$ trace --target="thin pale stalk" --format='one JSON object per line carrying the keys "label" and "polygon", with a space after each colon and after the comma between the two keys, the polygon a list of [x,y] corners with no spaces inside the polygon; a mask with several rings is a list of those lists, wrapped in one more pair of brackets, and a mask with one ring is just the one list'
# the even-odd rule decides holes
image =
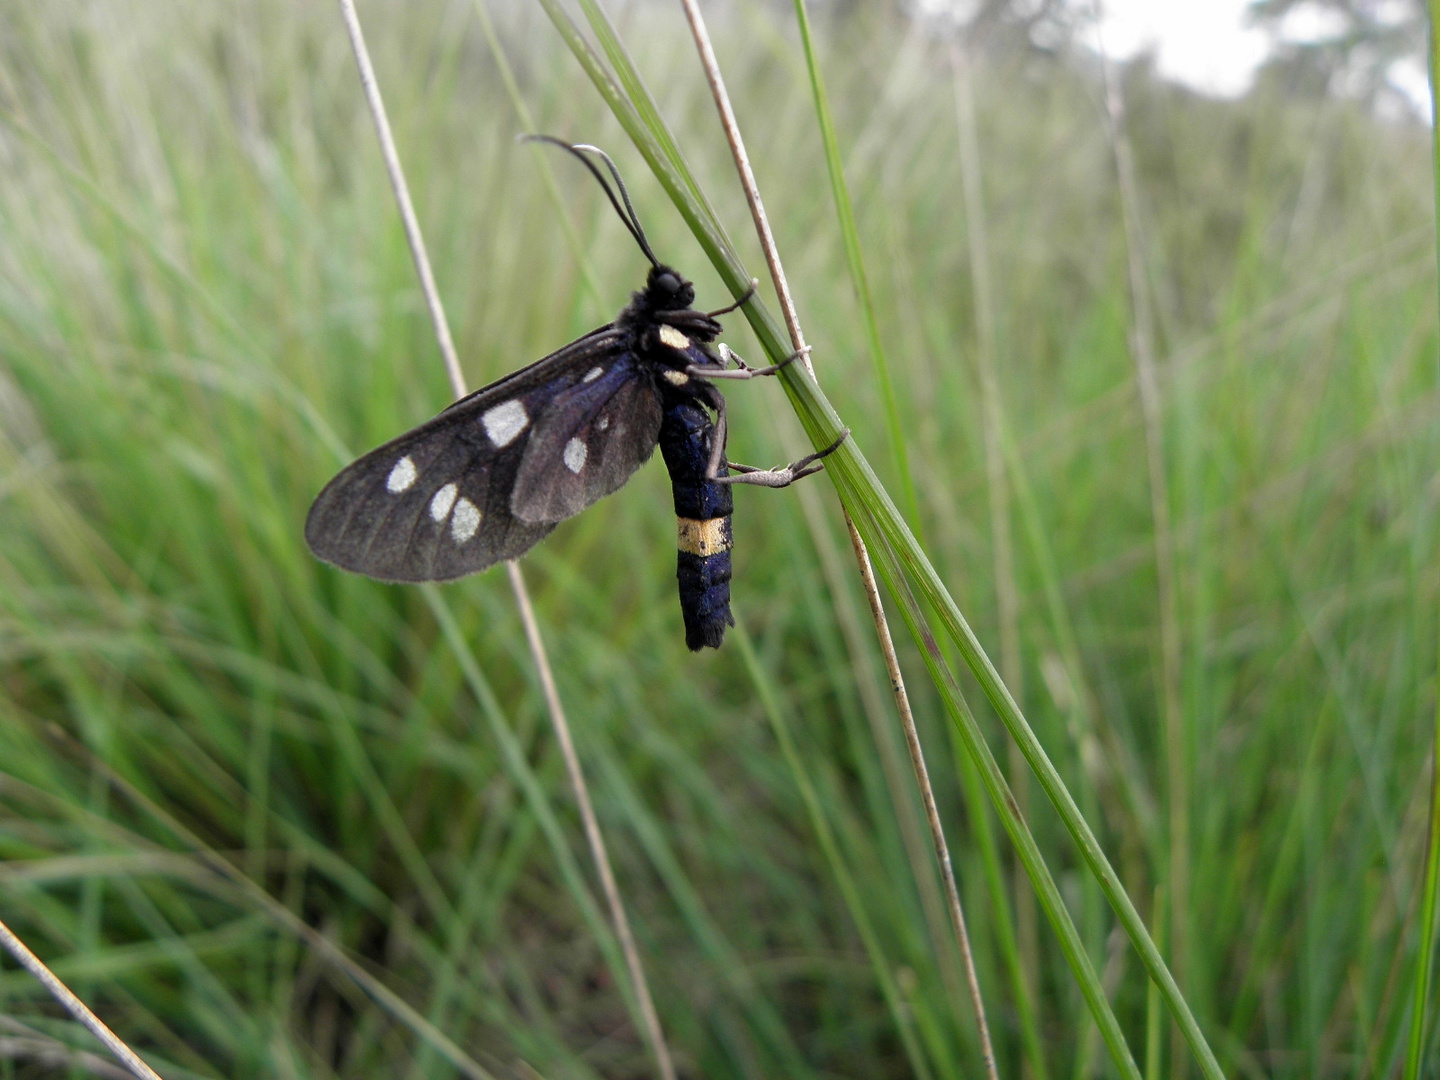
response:
{"label": "thin pale stalk", "polygon": [[[1140,1074],[1081,939],[1030,830],[1018,810],[1002,771],[984,738],[934,635],[926,624],[919,602],[903,576],[903,571],[894,551],[881,547],[880,570],[910,632],[920,646],[922,656],[959,735],[1029,875],[1038,898],[1057,935],[1058,941],[1120,1074],[1127,1080],[1139,1080]],[[884,546],[883,536],[875,536],[875,543]],[[873,528],[877,523],[870,517],[866,522]]]}
{"label": "thin pale stalk", "polygon": [[751,165],[709,36],[695,0],[681,0],[699,52],[703,68],[717,106],[723,128],[740,176],[741,183],[781,307],[793,350],[800,353],[803,366],[814,376],[813,362],[806,347],[798,316]]}
{"label": "thin pale stalk", "polygon": [[[675,1071],[661,1028],[629,922],[613,873],[602,834],[590,800],[586,797],[579,800],[583,825],[631,978],[662,1077],[673,1080]],[[578,792],[588,789],[573,742],[562,704],[527,591],[521,578],[518,563],[507,563],[547,704],[555,723],[556,736],[572,786]]]}
{"label": "thin pale stalk", "polygon": [[[866,714],[913,877],[916,882],[931,939],[935,944],[940,972],[960,1023],[964,1024],[962,977],[958,954],[943,946],[951,933],[950,920],[931,854],[932,846],[926,839],[914,793],[889,723],[889,713],[881,691],[863,619],[850,594],[843,556],[827,525],[818,487],[800,484],[797,494],[820,559],[820,567],[829,589],[850,660],[849,671]],[[973,819],[979,840],[991,831],[982,806],[981,816]],[[997,911],[1005,911],[1004,890],[996,889]],[[987,860],[994,849],[981,844]],[[987,873],[987,881],[998,883],[1000,878]]]}
{"label": "thin pale stalk", "polygon": [[[1404,1075],[1405,1080],[1417,1080],[1424,1057],[1427,1019],[1430,1012],[1431,974],[1435,958],[1437,920],[1440,916],[1440,700],[1437,700],[1431,754],[1431,796],[1426,861],[1423,890],[1419,913],[1420,930],[1411,1013],[1411,1026],[1408,1039]],[[1440,212],[1440,93],[1435,84],[1440,71],[1440,0],[1431,0],[1428,4],[1432,117],[1433,178],[1437,211]],[[1436,251],[1440,251],[1440,217],[1437,217]],[[1437,640],[1437,671],[1440,671],[1440,640]]]}
{"label": "thin pale stalk", "polygon": [[161,1080],[160,1076],[146,1063],[80,1000],[10,929],[4,922],[0,920],[0,945],[48,991],[70,1015],[87,1029],[134,1075],[142,1080]]}
{"label": "thin pale stalk", "polygon": [[[1188,963],[1189,848],[1189,777],[1185,718],[1180,689],[1181,646],[1161,396],[1155,363],[1153,317],[1140,225],[1138,188],[1131,149],[1126,131],[1123,95],[1102,45],[1101,62],[1112,152],[1115,160],[1125,234],[1131,301],[1130,343],[1145,438],[1153,528],[1161,645],[1161,694],[1164,725],[1167,782],[1171,959],[1177,981],[1184,984]],[[1177,1027],[1172,1040],[1172,1070],[1176,1080],[1184,1080],[1188,1059]]]}
{"label": "thin pale stalk", "polygon": [[[895,465],[913,527],[921,529],[918,499],[908,461],[908,454],[893,381],[884,348],[860,246],[857,226],[805,2],[795,0],[794,7],[811,83],[813,100],[850,278],[857,297],[872,363],[885,407],[887,432]],[[943,928],[947,921],[954,925],[939,892],[919,828],[919,822],[890,734],[879,726],[887,723],[883,707],[872,707],[873,687],[869,680],[868,658],[850,627],[852,612],[841,610],[841,621],[854,657],[866,656],[864,670],[857,669],[857,681],[871,723],[896,810],[896,814],[933,940],[937,947],[937,962],[960,1023],[964,1024],[959,956],[944,946],[945,936],[954,931]],[[817,538],[829,536],[813,524],[819,516],[811,490],[803,489],[800,497]],[[844,589],[835,591],[838,609],[849,609]],[[988,829],[988,820],[978,825]]]}
{"label": "thin pale stalk", "polygon": [[464,378],[435,281],[386,112],[353,0],[340,0],[340,5],[357,63],[363,90],[375,127],[387,173],[395,195],[408,243],[436,337],[451,384],[457,398],[466,394]]}
{"label": "thin pale stalk", "polygon": [[890,674],[907,746],[920,791],[946,893],[949,912],[960,952],[968,989],[980,1036],[982,1057],[988,1077],[998,1080],[997,1067],[964,915],[950,856],[913,715],[871,562],[863,541],[847,512],[845,519],[857,557],[866,596],[871,608],[887,669]]}
{"label": "thin pale stalk", "polygon": [[[945,888],[949,912],[976,1019],[984,1065],[990,1080],[998,1080],[992,1042],[952,863],[925,763],[923,751],[867,549],[847,511],[845,520],[890,679]],[[805,344],[794,303],[737,122],[697,0],[681,0],[725,131],[795,350],[804,350]],[[813,366],[808,352],[801,355],[813,378]]]}
{"label": "thin pale stalk", "polygon": [[[538,671],[552,724],[559,742],[590,847],[640,1009],[646,1038],[654,1055],[661,1080],[675,1080],[675,1072],[612,869],[547,656],[521,569],[515,561],[507,564],[510,582],[526,628],[527,639]],[[404,175],[353,0],[339,0],[390,179],[435,332],[455,397],[463,397],[467,390]]]}

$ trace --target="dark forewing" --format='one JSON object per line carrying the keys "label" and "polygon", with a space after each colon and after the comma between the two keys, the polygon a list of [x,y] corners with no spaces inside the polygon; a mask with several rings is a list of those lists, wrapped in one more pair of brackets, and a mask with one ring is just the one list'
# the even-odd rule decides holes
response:
{"label": "dark forewing", "polygon": [[389,581],[447,580],[483,569],[499,561],[520,556],[553,529],[554,521],[521,521],[511,512],[511,500],[528,444],[561,398],[598,364],[608,369],[625,356],[622,333],[604,328],[456,403],[431,420],[355,461],[334,478],[316,498],[306,522],[306,539],[317,557],[346,569]]}
{"label": "dark forewing", "polygon": [[607,363],[596,362],[576,384],[556,395],[548,409],[537,418],[517,474],[511,508],[517,521],[534,525],[552,524],[574,515],[602,497],[618,490],[655,450],[661,421],[660,397],[650,377],[639,371],[634,355],[626,352]]}

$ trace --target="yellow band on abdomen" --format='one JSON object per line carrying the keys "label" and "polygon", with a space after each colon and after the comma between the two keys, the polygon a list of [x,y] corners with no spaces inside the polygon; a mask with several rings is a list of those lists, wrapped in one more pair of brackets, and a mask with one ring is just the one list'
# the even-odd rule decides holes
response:
{"label": "yellow band on abdomen", "polygon": [[678,533],[677,546],[680,551],[703,557],[730,550],[732,542],[731,520],[729,516],[702,520],[677,518]]}

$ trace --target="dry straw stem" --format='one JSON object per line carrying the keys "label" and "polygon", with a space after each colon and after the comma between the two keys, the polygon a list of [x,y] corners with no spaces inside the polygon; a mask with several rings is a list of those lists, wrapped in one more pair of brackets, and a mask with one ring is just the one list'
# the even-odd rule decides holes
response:
{"label": "dry straw stem", "polygon": [[0,922],[0,943],[10,955],[45,987],[67,1012],[89,1030],[133,1075],[143,1080],[161,1080],[160,1076],[120,1039],[15,935],[5,923]]}
{"label": "dry straw stem", "polygon": [[[1100,20],[1102,8],[1097,0],[1095,8],[1110,140],[1116,168],[1125,234],[1131,301],[1131,349],[1145,437],[1153,528],[1161,643],[1161,689],[1167,771],[1171,961],[1177,983],[1183,987],[1187,975],[1189,879],[1189,792],[1185,721],[1180,688],[1181,647],[1161,396],[1154,352],[1154,327],[1140,219],[1139,196],[1130,144],[1126,133],[1123,93],[1104,48]],[[1172,1069],[1178,1080],[1183,1080],[1189,1064],[1179,1027],[1172,1029]]]}
{"label": "dry straw stem", "polygon": [[[905,685],[867,549],[848,512],[842,509],[894,694],[946,892],[950,916],[961,956],[981,1044],[982,1056],[988,1077],[998,1080],[993,1047],[951,859]],[[812,376],[814,371],[782,265],[737,122],[697,0],[681,0],[716,104],[782,309],[792,344]]]}
{"label": "dry straw stem", "polygon": [[[523,575],[516,561],[506,565],[570,782],[624,958],[643,1023],[661,1080],[675,1080],[675,1071],[614,874],[535,616]],[[455,396],[463,398],[467,390],[403,172],[353,0],[339,0],[381,149],[434,329]]]}

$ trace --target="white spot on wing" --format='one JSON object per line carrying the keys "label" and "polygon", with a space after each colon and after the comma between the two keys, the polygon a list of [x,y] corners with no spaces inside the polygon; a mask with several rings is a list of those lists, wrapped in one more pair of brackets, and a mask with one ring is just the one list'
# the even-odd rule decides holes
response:
{"label": "white spot on wing", "polygon": [[456,500],[458,489],[456,483],[450,482],[437,490],[430,503],[429,511],[434,521],[439,522],[443,521],[449,514]]}
{"label": "white spot on wing", "polygon": [[658,335],[661,342],[671,348],[681,351],[688,350],[690,342],[686,335],[668,324],[662,324],[659,329]]}
{"label": "white spot on wing", "polygon": [[474,536],[481,522],[482,513],[469,499],[462,497],[455,503],[452,520],[452,537],[456,543],[464,543]]}
{"label": "white spot on wing", "polygon": [[598,428],[601,432],[607,430],[610,424],[610,420],[608,416],[602,416],[598,423]]}
{"label": "white spot on wing", "polygon": [[587,458],[587,446],[579,437],[568,440],[563,453],[563,459],[566,466],[572,473],[578,474],[584,466]]}
{"label": "white spot on wing", "polygon": [[600,377],[604,372],[604,368],[600,366],[595,366],[586,373],[582,380],[583,383],[589,383]]}
{"label": "white spot on wing", "polygon": [[416,467],[412,459],[408,455],[398,458],[388,476],[386,484],[388,491],[397,494],[405,491],[413,485],[418,475]]}
{"label": "white spot on wing", "polygon": [[689,380],[689,376],[684,372],[672,369],[668,369],[663,372],[663,377],[673,385],[678,387],[686,384]]}
{"label": "white spot on wing", "polygon": [[495,447],[504,447],[516,439],[529,424],[529,417],[522,402],[514,399],[496,406],[486,411],[481,418],[487,434]]}

